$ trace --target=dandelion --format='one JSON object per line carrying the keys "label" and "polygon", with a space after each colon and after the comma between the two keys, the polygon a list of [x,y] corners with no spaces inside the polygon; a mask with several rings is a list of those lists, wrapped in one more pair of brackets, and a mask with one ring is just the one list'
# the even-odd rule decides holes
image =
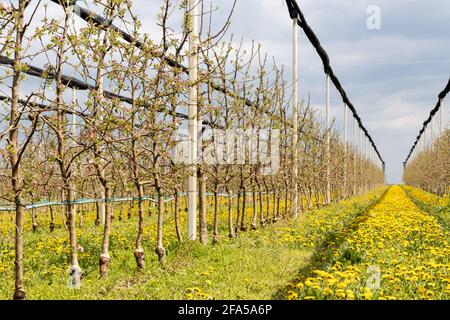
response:
{"label": "dandelion", "polygon": [[[374,290],[379,290],[381,285],[384,291],[377,294],[377,298],[391,300],[396,299],[439,298],[448,299],[450,291],[450,247],[448,239],[448,233],[442,229],[435,218],[422,212],[406,195],[402,188],[398,186],[390,188],[384,199],[371,209],[367,216],[360,217],[358,228],[354,231],[349,233],[342,246],[350,253],[348,259],[351,263],[342,264],[340,251],[333,256],[335,262],[327,268],[328,272],[321,270],[314,270],[315,278],[307,278],[304,283],[306,287],[298,286],[300,291],[311,289],[320,290],[323,295],[338,299],[355,299],[359,291],[358,297],[369,300],[374,298]],[[369,273],[365,270],[371,266],[378,266],[379,273]],[[411,290],[411,286],[416,286],[422,282],[427,283],[418,287],[417,291]],[[361,256],[353,255],[360,252]],[[372,287],[358,287],[364,285]]]}
{"label": "dandelion", "polygon": [[300,283],[297,283],[296,287],[301,290],[304,288],[304,284],[302,282],[298,282]]}
{"label": "dandelion", "polygon": [[309,287],[311,287],[315,285],[314,280],[315,279],[311,279],[309,278],[305,281],[305,285]]}
{"label": "dandelion", "polygon": [[328,295],[332,295],[334,292],[332,289],[327,287],[328,288],[326,288],[323,290],[323,294]]}
{"label": "dandelion", "polygon": [[367,300],[371,300],[373,298],[373,294],[371,290],[367,288],[366,288],[363,294],[363,298]]}
{"label": "dandelion", "polygon": [[346,298],[346,294],[344,290],[340,289],[339,289],[335,291],[336,297],[341,299],[345,299]]}
{"label": "dandelion", "polygon": [[288,300],[297,300],[298,296],[298,292],[297,294],[295,291],[289,291],[288,294]]}

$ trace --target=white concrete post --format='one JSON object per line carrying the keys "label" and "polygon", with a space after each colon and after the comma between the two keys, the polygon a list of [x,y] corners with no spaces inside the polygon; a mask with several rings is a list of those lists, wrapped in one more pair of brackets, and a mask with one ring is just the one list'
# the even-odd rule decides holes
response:
{"label": "white concrete post", "polygon": [[330,123],[330,77],[328,74],[326,77],[326,200],[327,204],[331,203],[331,188],[330,163],[330,130],[331,132]]}
{"label": "white concrete post", "polygon": [[196,217],[197,219],[197,162],[198,134],[198,117],[197,113],[198,97],[197,83],[198,79],[198,9],[198,5],[195,0],[188,0],[188,15],[187,19],[189,31],[189,76],[190,88],[188,109],[188,125],[189,147],[189,163],[191,166],[190,174],[188,180],[188,238],[192,241],[196,240],[197,236]]}
{"label": "white concrete post", "polygon": [[293,142],[293,171],[294,203],[293,207],[294,211],[294,217],[297,218],[298,216],[299,196],[298,187],[298,169],[299,171],[298,162],[298,98],[298,31],[297,18],[294,18],[293,21]]}

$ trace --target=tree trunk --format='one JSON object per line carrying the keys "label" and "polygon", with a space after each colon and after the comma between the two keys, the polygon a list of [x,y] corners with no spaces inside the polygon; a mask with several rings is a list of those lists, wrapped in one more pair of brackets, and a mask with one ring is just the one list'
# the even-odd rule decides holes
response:
{"label": "tree trunk", "polygon": [[96,217],[95,224],[96,226],[100,225],[100,206],[99,202],[97,202],[95,203],[96,209]]}
{"label": "tree trunk", "polygon": [[73,192],[73,187],[72,182],[66,181],[67,202],[66,207],[68,217],[69,231],[69,236],[71,255],[70,283],[71,287],[77,289],[80,287],[82,272],[81,268],[79,267],[78,258],[77,233],[76,235],[76,209],[73,203],[74,199]]}
{"label": "tree trunk", "polygon": [[14,62],[13,66],[14,72],[12,81],[11,92],[12,98],[9,123],[11,127],[9,135],[9,153],[11,169],[11,173],[12,189],[14,193],[15,211],[15,288],[13,298],[15,300],[25,300],[26,296],[23,279],[23,225],[24,207],[21,202],[21,196],[22,188],[21,184],[22,176],[19,155],[19,149],[18,145],[19,131],[17,124],[20,120],[19,107],[19,101],[21,74],[20,66],[22,41],[23,37],[24,13],[25,10],[23,1],[19,1],[19,8],[17,22],[17,28],[15,40],[16,48],[14,52]]}
{"label": "tree trunk", "polygon": [[67,219],[68,216],[66,211],[64,209],[64,205],[63,205],[65,197],[64,192],[65,192],[64,189],[65,188],[61,189],[61,200],[60,200],[62,204],[61,207],[61,215],[62,223],[66,231],[69,231]]}
{"label": "tree trunk", "polygon": [[311,188],[309,188],[308,197],[308,209],[310,210],[312,209],[314,204],[313,201],[313,193]]}
{"label": "tree trunk", "polygon": [[49,229],[50,227],[50,232],[53,232],[55,227],[54,217],[53,208],[52,206],[49,206],[50,216],[50,222]]}
{"label": "tree trunk", "polygon": [[31,211],[32,223],[32,227],[33,233],[35,233],[38,227],[37,219],[36,214],[36,210],[34,207]]}
{"label": "tree trunk", "polygon": [[283,219],[285,219],[288,215],[289,217],[289,195],[287,187],[289,186],[286,186],[285,196],[284,199],[285,203],[285,207]]}
{"label": "tree trunk", "polygon": [[163,200],[161,192],[161,190],[157,190],[158,203],[157,208],[158,213],[157,226],[157,245],[155,249],[156,254],[158,255],[158,259],[161,265],[164,264],[166,255],[166,251],[164,247],[163,246]]}
{"label": "tree trunk", "polygon": [[152,202],[150,199],[148,202],[148,217],[151,218],[152,214]]}
{"label": "tree trunk", "polygon": [[104,200],[98,204],[98,215],[99,223],[103,225],[105,224],[106,205],[106,202],[104,201],[106,197],[106,193],[105,188],[104,186],[101,186],[100,191],[100,199]]}
{"label": "tree trunk", "polygon": [[257,188],[259,188],[258,192],[259,198],[259,203],[260,221],[260,225],[263,227],[265,227],[265,221],[263,209],[263,194],[260,186]]}
{"label": "tree trunk", "polygon": [[237,201],[236,218],[234,230],[235,236],[238,236],[239,232],[240,220],[240,214],[241,200],[240,202],[241,196],[241,192],[239,189],[237,196]]}
{"label": "tree trunk", "polygon": [[200,169],[198,170],[199,184],[199,215],[200,243],[206,245],[208,241],[207,218],[206,192],[206,185],[205,176],[202,170]]}
{"label": "tree trunk", "polygon": [[129,205],[127,215],[127,219],[130,220],[132,215],[132,209],[134,206],[134,202],[132,199],[129,203]]}
{"label": "tree trunk", "polygon": [[81,205],[81,209],[78,211],[79,221],[79,227],[82,228],[83,226],[84,209],[84,205]]}
{"label": "tree trunk", "polygon": [[111,195],[109,186],[104,182],[105,183],[104,187],[105,195],[104,202],[105,206],[105,212],[104,229],[102,245],[102,250],[99,259],[99,265],[100,277],[103,278],[108,276],[109,269],[109,265],[111,258],[109,254],[110,233],[112,214],[112,207],[109,201]]}
{"label": "tree trunk", "polygon": [[233,226],[232,208],[233,200],[231,192],[228,188],[226,189],[228,196],[228,226],[229,232],[228,236],[230,239],[234,237]]}
{"label": "tree trunk", "polygon": [[319,189],[317,188],[316,187],[315,193],[316,203],[316,207],[319,208],[320,208],[322,204],[321,200],[322,202],[322,197]]}
{"label": "tree trunk", "polygon": [[143,189],[142,185],[137,185],[139,196],[138,204],[139,210],[138,208],[139,213],[138,214],[139,218],[138,225],[138,233],[135,247],[134,256],[137,264],[137,268],[140,269],[144,269],[145,267],[145,260],[144,251],[142,247],[143,230],[144,224],[144,203],[142,199],[143,195]]}
{"label": "tree trunk", "polygon": [[[115,218],[115,213],[114,215],[115,209],[115,202],[112,202],[110,199],[109,204],[111,206],[110,211],[110,218],[112,222]],[[113,194],[110,194],[109,198],[107,195],[107,198],[111,199],[113,198]],[[107,204],[108,206],[108,203]]]}
{"label": "tree trunk", "polygon": [[214,228],[213,245],[218,244],[219,240],[219,201],[217,185],[214,191]]}
{"label": "tree trunk", "polygon": [[246,207],[246,188],[244,187],[242,187],[243,195],[242,208],[241,219],[241,223],[240,230],[244,232],[246,232],[248,228],[247,229],[246,220],[246,213],[245,215]]}
{"label": "tree trunk", "polygon": [[179,194],[178,190],[176,189],[174,193],[174,212],[175,226],[177,237],[180,242],[183,242],[182,234],[180,229],[179,222],[180,207]]}
{"label": "tree trunk", "polygon": [[277,211],[277,192],[276,188],[273,188],[273,218],[273,222],[277,222],[278,218]]}
{"label": "tree trunk", "polygon": [[122,219],[123,215],[124,207],[122,200],[119,205],[119,213],[118,220],[121,221],[122,221],[123,217]]}
{"label": "tree trunk", "polygon": [[255,188],[253,188],[252,193],[252,197],[253,213],[251,226],[252,230],[256,230],[257,228],[257,219],[258,215],[257,208],[257,196]]}
{"label": "tree trunk", "polygon": [[24,300],[26,297],[24,286],[23,275],[23,218],[24,208],[20,201],[20,194],[18,197],[17,192],[15,197],[16,213],[16,220],[15,227],[16,231],[15,236],[15,289],[13,297],[14,300]]}
{"label": "tree trunk", "polygon": [[276,204],[277,220],[279,220],[280,219],[281,211],[280,207],[281,195],[280,193],[277,193],[277,198],[276,196],[277,201]]}

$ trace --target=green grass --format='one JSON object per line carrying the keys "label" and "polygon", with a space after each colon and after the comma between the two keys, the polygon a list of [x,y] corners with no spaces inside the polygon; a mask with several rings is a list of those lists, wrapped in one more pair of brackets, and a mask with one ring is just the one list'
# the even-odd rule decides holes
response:
{"label": "green grass", "polygon": [[409,186],[403,186],[403,189],[412,201],[423,211],[427,213],[436,218],[442,227],[446,230],[450,230],[450,197],[440,197],[434,194]]}
{"label": "green grass", "polygon": [[450,292],[450,258],[449,233],[438,222],[435,218],[420,210],[407,196],[399,186],[392,186],[384,196],[364,213],[358,216],[339,232],[333,234],[311,258],[310,266],[300,270],[298,278],[286,284],[283,297],[294,300],[301,299],[311,300],[322,299],[345,299],[349,300],[360,299],[390,300],[397,299],[434,299],[447,300]]}
{"label": "green grass", "polygon": [[[336,253],[339,253],[339,259],[342,264],[353,264],[361,262],[362,258],[360,253],[343,245],[347,236],[358,229],[359,225],[368,218],[367,214],[369,210],[382,200],[389,189],[386,187],[379,197],[374,197],[369,200],[355,203],[354,206],[359,209],[355,210],[351,210],[337,223],[330,226],[330,230],[325,233],[326,237],[318,243],[313,253],[310,257],[307,263],[303,265],[294,278],[273,296],[278,299],[283,299],[288,296],[293,284],[300,282],[314,275],[314,270],[325,269],[334,263],[336,258]],[[339,205],[336,209],[339,211]]]}
{"label": "green grass", "polygon": [[[95,256],[89,262],[83,257],[80,263],[85,273],[80,290],[69,290],[66,285],[67,276],[61,270],[49,276],[44,273],[45,269],[35,265],[33,272],[28,268],[26,274],[26,287],[28,297],[32,299],[183,299],[187,298],[200,299],[265,299],[270,298],[272,291],[283,284],[285,280],[290,278],[307,259],[309,251],[284,243],[267,244],[263,239],[270,237],[274,230],[282,227],[283,223],[276,226],[270,226],[262,231],[250,232],[230,241],[226,240],[215,246],[204,246],[197,242],[171,246],[166,263],[161,267],[157,262],[155,256],[150,247],[146,247],[146,270],[136,271],[132,250],[119,250],[114,252],[110,267],[110,276],[106,279],[98,279],[97,266]],[[13,280],[10,275],[5,278],[2,274],[1,278],[0,299],[10,299]],[[43,257],[44,263],[63,264],[67,262],[65,256],[61,256],[60,261],[51,258],[51,254]],[[27,240],[28,247],[39,241],[40,235],[34,234]]]}
{"label": "green grass", "polygon": [[[239,237],[230,240],[226,238],[226,226],[222,219],[220,243],[214,247],[210,244],[204,246],[197,242],[185,242],[180,244],[176,239],[171,217],[167,215],[165,226],[165,244],[168,256],[164,266],[160,266],[154,253],[155,217],[147,218],[143,245],[146,253],[146,269],[137,272],[133,255],[133,248],[137,222],[134,215],[130,220],[114,221],[111,239],[111,260],[109,277],[105,279],[98,279],[98,255],[100,251],[102,228],[93,225],[92,218],[86,219],[84,226],[78,229],[79,242],[85,250],[80,255],[80,265],[85,273],[80,290],[71,290],[66,286],[68,261],[67,231],[60,225],[51,235],[45,227],[46,223],[44,215],[40,219],[42,226],[36,233],[31,233],[28,220],[25,238],[25,286],[28,299],[225,299],[269,299],[306,265],[317,247],[330,232],[347,224],[349,218],[362,211],[383,193],[381,189],[372,192],[368,195],[322,209],[305,212],[296,220],[280,221],[276,224],[244,233],[240,233]],[[14,286],[13,271],[13,235],[9,229],[3,226],[0,241],[0,268],[4,269],[0,274],[0,299],[11,299]],[[186,230],[184,213],[181,227]],[[5,225],[5,219],[0,225]]]}

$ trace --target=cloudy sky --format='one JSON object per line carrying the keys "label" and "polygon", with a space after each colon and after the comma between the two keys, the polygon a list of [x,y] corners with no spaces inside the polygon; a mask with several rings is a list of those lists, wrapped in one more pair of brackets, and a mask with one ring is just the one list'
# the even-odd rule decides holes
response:
{"label": "cloudy sky", "polygon": [[[297,0],[308,22],[315,32],[329,55],[334,70],[377,145],[387,165],[387,178],[389,183],[399,183],[402,179],[402,164],[422,124],[436,102],[438,93],[443,89],[450,75],[450,0]],[[291,79],[292,25],[284,0],[238,0],[228,33],[237,41],[243,38],[245,46],[250,46],[253,39],[262,45],[262,50],[275,58],[278,64],[286,66],[286,79]],[[311,103],[320,110],[324,110],[325,98],[325,77],[321,63],[316,53],[303,33],[299,31],[300,85],[300,94],[303,99],[311,95]],[[161,36],[157,21],[157,15],[162,4],[162,0],[132,0],[135,11],[142,20],[144,31],[157,41]],[[229,13],[233,0],[205,0],[205,4],[211,1],[217,9],[214,13],[213,27],[220,28]],[[336,91],[332,90],[332,111],[337,127],[342,130],[343,120],[343,105]],[[369,15],[366,10],[371,6],[378,6],[381,16],[381,30],[371,30],[366,26]],[[170,20],[174,30],[180,30],[181,10],[176,10]],[[49,14],[61,15],[61,7],[46,0]],[[444,101],[447,124],[450,117],[449,110],[450,98]],[[92,7],[91,1],[78,1],[78,5]]]}
{"label": "cloudy sky", "polygon": [[[450,76],[450,1],[446,0],[298,0],[306,18],[330,56],[332,66],[376,143],[387,165],[387,178],[389,183],[400,183],[402,178],[402,164],[422,124],[436,102],[438,93],[444,88]],[[287,76],[290,80],[292,26],[284,0],[238,0],[230,31],[237,38],[243,37],[247,46],[254,40],[261,44],[264,51],[273,56],[279,64],[286,66]],[[325,103],[325,79],[319,58],[304,35],[300,31],[300,95],[306,98],[310,93],[312,104],[322,110]],[[147,1],[134,1],[144,22],[144,27],[153,28],[155,23],[152,9],[156,10],[159,1],[153,0],[150,6]],[[367,26],[368,8],[374,5],[381,10],[381,30],[370,30]],[[332,108],[338,128],[343,126],[343,107],[337,92],[332,91]],[[215,0],[215,4],[219,7],[215,14],[218,25],[227,16],[232,0]],[[448,121],[450,99],[444,102]]]}

